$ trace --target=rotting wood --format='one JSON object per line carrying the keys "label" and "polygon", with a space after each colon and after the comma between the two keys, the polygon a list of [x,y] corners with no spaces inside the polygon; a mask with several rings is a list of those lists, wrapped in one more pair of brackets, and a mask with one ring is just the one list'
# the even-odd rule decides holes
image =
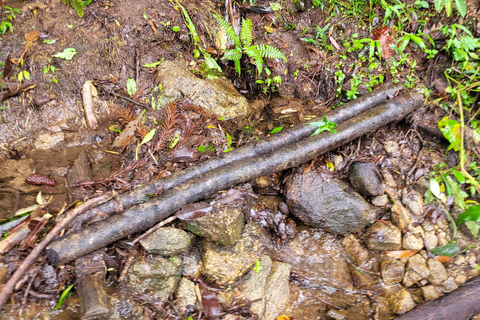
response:
{"label": "rotting wood", "polygon": [[94,88],[92,83],[91,81],[87,81],[84,85],[82,90],[82,94],[85,116],[86,122],[88,127],[93,130],[95,130],[98,126],[98,121],[95,115],[93,108],[93,92]]}
{"label": "rotting wood", "polygon": [[70,234],[48,246],[47,253],[52,264],[58,265],[72,260],[85,254],[103,247],[128,235],[145,230],[165,219],[185,205],[199,200],[213,193],[256,178],[299,165],[361,136],[368,132],[375,130],[393,121],[398,121],[402,119],[421,105],[423,101],[423,95],[413,92],[404,94],[398,97],[346,121],[337,126],[338,133],[323,132],[283,147],[269,154],[257,156],[254,161],[247,159],[237,162],[232,166],[224,166],[181,184],[165,192],[160,196],[126,210],[107,219],[91,225],[87,228]]}
{"label": "rotting wood", "polygon": [[91,199],[74,208],[63,220],[57,223],[41,242],[37,244],[20,265],[7,282],[1,289],[0,294],[0,310],[2,309],[6,301],[13,291],[16,284],[23,276],[28,269],[37,259],[40,254],[59,232],[63,229],[79,214],[84,212],[90,208],[109,200],[115,195],[115,191],[110,191],[102,195]]}
{"label": "rotting wood", "polygon": [[400,316],[395,318],[395,320],[416,320],[420,319],[425,320],[468,320],[480,313],[480,277],[475,278],[470,280],[469,281],[450,293],[439,298],[422,304],[408,312]]}
{"label": "rotting wood", "polygon": [[[296,142],[309,136],[315,131],[316,127],[306,124],[301,124],[261,140],[249,143],[243,146],[172,175],[165,177],[153,180],[145,185],[120,195],[114,199],[82,214],[72,224],[89,220],[99,213],[108,214],[116,212],[120,212],[135,205],[148,201],[154,195],[160,191],[164,192],[168,190],[206,173],[242,160],[255,158],[262,155],[271,153],[292,143]],[[389,96],[394,96],[400,89],[402,91],[403,85],[393,85],[380,88],[355,100],[335,109],[327,115],[327,119],[336,123],[341,123],[387,100]]]}

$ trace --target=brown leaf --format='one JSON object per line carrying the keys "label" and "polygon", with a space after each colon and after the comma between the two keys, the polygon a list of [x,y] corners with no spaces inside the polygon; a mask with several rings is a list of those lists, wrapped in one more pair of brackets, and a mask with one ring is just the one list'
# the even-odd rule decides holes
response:
{"label": "brown leaf", "polygon": [[20,93],[25,92],[31,89],[35,88],[36,84],[26,84],[20,87],[17,86],[17,87],[10,89],[4,94],[1,101],[3,101],[10,97],[14,96]]}
{"label": "brown leaf", "polygon": [[197,203],[189,204],[185,206],[174,215],[179,219],[184,221],[193,220],[197,219],[206,215],[211,212],[212,208],[213,207],[209,204],[204,202],[199,202]]}
{"label": "brown leaf", "polygon": [[115,140],[113,144],[113,147],[123,147],[129,144],[132,137],[133,136],[138,124],[138,119],[128,123],[117,138]]}
{"label": "brown leaf", "polygon": [[10,59],[10,55],[8,55],[5,61],[3,71],[3,78],[6,79],[7,79],[11,72],[12,72],[13,68],[13,67],[12,63]]}
{"label": "brown leaf", "polygon": [[390,28],[388,27],[383,27],[381,28],[373,31],[372,36],[372,40],[378,40],[380,43],[382,51],[382,57],[385,61],[386,60],[392,57],[395,53],[395,52],[390,46],[391,44],[395,44],[396,43],[394,38],[390,33]]}
{"label": "brown leaf", "polygon": [[406,257],[410,257],[416,254],[419,250],[415,250],[409,249],[411,250],[405,250],[389,251],[391,252],[387,253],[387,256],[397,259],[405,258]]}
{"label": "brown leaf", "polygon": [[40,36],[40,32],[41,31],[35,30],[32,31],[25,34],[25,38],[27,42],[34,42],[38,40]]}
{"label": "brown leaf", "polygon": [[442,263],[446,263],[450,262],[453,258],[452,257],[440,255],[441,256],[436,256],[435,259]]}
{"label": "brown leaf", "polygon": [[202,293],[202,305],[205,315],[207,319],[212,319],[212,318],[217,316],[220,312],[218,299],[216,295],[212,291],[206,290]]}

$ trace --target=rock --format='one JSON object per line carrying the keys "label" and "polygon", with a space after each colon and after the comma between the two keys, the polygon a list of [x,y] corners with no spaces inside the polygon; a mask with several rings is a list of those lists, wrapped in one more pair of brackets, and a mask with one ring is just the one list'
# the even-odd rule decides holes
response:
{"label": "rock", "polygon": [[425,300],[425,301],[434,300],[440,297],[442,294],[441,290],[440,290],[436,287],[432,285],[428,285],[421,288],[423,296]]}
{"label": "rock", "polygon": [[191,73],[185,61],[180,60],[164,61],[157,69],[157,74],[158,80],[163,86],[161,93],[164,101],[170,101],[187,97],[192,101],[192,103],[199,106],[209,113],[213,113],[226,119],[234,118],[240,116],[246,116],[249,112],[249,107],[247,101],[234,87],[231,82],[224,78],[212,79],[202,79],[197,77]]}
{"label": "rock", "polygon": [[188,277],[195,278],[199,278],[204,272],[204,268],[201,256],[200,255],[197,251],[193,251],[193,252],[183,256],[183,270],[182,275]]}
{"label": "rock", "polygon": [[422,227],[418,226],[418,227],[413,228],[404,236],[402,244],[403,249],[421,250],[424,246],[424,239],[423,241],[424,235],[425,235],[423,230]]}
{"label": "rock", "polygon": [[388,205],[390,203],[389,199],[387,195],[383,194],[383,195],[378,196],[372,199],[371,202],[374,206],[380,207],[384,207]]}
{"label": "rock", "polygon": [[391,173],[389,172],[383,172],[384,181],[386,185],[390,187],[395,189],[397,188],[397,184],[395,179]]}
{"label": "rock", "polygon": [[424,244],[425,244],[426,249],[430,251],[434,248],[438,246],[438,241],[439,241],[437,236],[435,233],[435,231],[431,231],[429,232],[425,232]]}
{"label": "rock", "polygon": [[40,134],[37,138],[34,143],[35,149],[40,150],[52,149],[60,142],[65,140],[65,134],[62,132],[48,132],[46,133]]}
{"label": "rock", "polygon": [[188,234],[184,231],[179,229],[170,227],[162,228],[157,230],[140,241],[140,244],[144,247],[147,252],[153,254],[157,254],[167,256],[173,256],[183,252],[187,250],[190,245],[190,238]]}
{"label": "rock", "polygon": [[412,220],[410,214],[406,208],[398,202],[395,202],[392,207],[391,210],[391,218],[394,224],[404,232],[407,232]]}
{"label": "rock", "polygon": [[441,285],[448,277],[447,272],[445,268],[442,263],[435,259],[428,259],[427,264],[429,271],[430,271],[430,275],[428,279],[433,285]]}
{"label": "rock", "polygon": [[459,275],[455,277],[455,282],[459,285],[461,285],[465,283],[468,279],[467,275],[465,274],[459,274]]}
{"label": "rock", "polygon": [[442,285],[442,289],[443,293],[448,293],[453,291],[457,289],[458,287],[458,286],[453,277],[450,276],[444,281]]}
{"label": "rock", "polygon": [[342,239],[341,243],[349,259],[357,266],[359,266],[363,264],[368,258],[368,252],[361,246],[359,242],[353,235],[350,235]]}
{"label": "rock", "polygon": [[161,301],[166,301],[175,290],[180,276],[181,259],[177,258],[170,258],[170,259],[159,256],[154,256],[153,258],[146,260],[141,260],[133,264],[130,268],[127,275],[127,283],[132,292],[145,294],[153,299],[157,299]]}
{"label": "rock", "polygon": [[287,194],[286,192],[287,204],[291,213],[308,225],[317,228],[321,228],[329,232],[344,235],[359,232],[374,218],[374,213],[367,202],[357,193],[352,190],[346,183],[333,179],[326,178],[314,170],[302,174],[302,167],[292,176],[287,185]]}
{"label": "rock", "polygon": [[244,224],[244,218],[242,206],[234,206],[222,205],[220,206],[214,205],[210,213],[202,217],[192,220],[186,221],[188,230],[211,241],[227,246],[233,246],[238,240]]}
{"label": "rock", "polygon": [[383,185],[383,179],[376,165],[372,162],[367,163],[359,162],[354,162],[351,166],[348,174],[350,182],[356,191],[363,196],[377,196],[381,195],[385,192]]}
{"label": "rock", "polygon": [[195,283],[185,278],[183,276],[179,283],[176,293],[176,298],[174,302],[173,302],[175,306],[179,313],[179,314],[184,315],[188,312],[192,312],[198,309],[197,304],[197,297],[195,291]]}
{"label": "rock", "polygon": [[391,311],[396,314],[403,314],[410,310],[414,308],[416,304],[415,303],[409,291],[405,289],[402,289],[388,296],[387,301],[391,308]]}
{"label": "rock", "polygon": [[423,210],[424,202],[423,197],[421,194],[414,190],[408,191],[405,189],[403,189],[402,194],[402,203],[409,208],[411,212],[415,215],[419,216],[423,214]]}
{"label": "rock", "polygon": [[0,288],[5,282],[6,284],[8,273],[8,266],[5,264],[4,263],[0,263]]}
{"label": "rock", "polygon": [[[18,160],[8,159],[6,160],[2,160],[1,164],[0,177],[0,181],[2,181],[2,187],[9,187],[18,190],[22,192],[27,192],[32,189],[32,185],[26,184],[24,179],[28,176],[33,173],[32,169],[34,164],[34,159],[24,159]],[[0,215],[1,218],[6,218],[11,216],[3,216],[3,211]],[[2,192],[2,198],[4,195]]]}
{"label": "rock", "polygon": [[390,260],[382,262],[381,266],[381,270],[382,278],[385,284],[390,286],[399,283],[403,280],[405,269],[405,265],[403,262],[396,260]]}
{"label": "rock", "polygon": [[226,247],[215,244],[211,242],[205,242],[205,252],[202,260],[205,268],[205,275],[207,279],[214,281],[221,285],[228,285],[233,283],[252,267],[261,256],[262,247],[259,238],[259,227],[255,224],[251,222],[244,227],[240,240],[232,247]]}
{"label": "rock", "polygon": [[112,313],[108,319],[139,319],[143,319],[143,306],[138,302],[133,299],[131,295],[121,290],[110,295],[110,301],[112,308]]}
{"label": "rock", "polygon": [[393,155],[399,152],[399,146],[397,142],[395,141],[388,141],[384,143],[384,147],[385,151],[391,155]]}
{"label": "rock", "polygon": [[290,291],[289,282],[291,267],[289,264],[280,262],[272,262],[272,268],[265,287],[265,310],[260,320],[275,320],[290,298]]}
{"label": "rock", "polygon": [[367,247],[372,250],[385,251],[396,250],[400,249],[401,245],[401,233],[399,229],[393,225],[390,221],[382,220],[378,220],[367,230],[364,237]]}
{"label": "rock", "polygon": [[408,287],[413,285],[423,279],[428,279],[430,272],[427,266],[425,258],[423,258],[421,254],[418,253],[408,259],[407,267],[403,281],[403,284]]}
{"label": "rock", "polygon": [[276,195],[280,193],[281,189],[281,181],[280,176],[277,172],[273,174],[268,176],[262,176],[254,180],[253,188],[256,193],[270,195]]}

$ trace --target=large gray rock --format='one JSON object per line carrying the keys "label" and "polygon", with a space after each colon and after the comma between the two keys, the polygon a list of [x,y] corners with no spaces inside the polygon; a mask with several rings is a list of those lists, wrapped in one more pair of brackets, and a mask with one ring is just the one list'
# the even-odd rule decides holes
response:
{"label": "large gray rock", "polygon": [[302,167],[292,177],[287,185],[287,191],[286,195],[288,207],[292,213],[306,224],[310,226],[323,229],[329,232],[343,235],[359,232],[373,219],[375,214],[366,201],[347,184],[341,181],[324,177],[313,169],[306,173],[302,173]]}
{"label": "large gray rock", "polygon": [[163,87],[161,92],[163,101],[175,100],[187,97],[196,105],[200,106],[207,112],[216,114],[221,117],[228,119],[249,114],[249,107],[247,101],[234,87],[231,82],[224,78],[212,79],[202,79],[197,77],[191,73],[185,61],[182,60],[164,61],[157,69],[159,81]]}
{"label": "large gray rock", "polygon": [[162,255],[167,256],[172,256],[178,254],[187,250],[190,245],[190,238],[188,234],[184,231],[176,228],[167,227],[165,228],[161,228],[157,230],[153,233],[141,240],[140,243],[145,249],[149,253]]}
{"label": "large gray rock", "polygon": [[350,167],[348,175],[351,183],[355,190],[359,193],[364,196],[377,196],[383,194],[385,190],[383,186],[383,179],[379,171],[376,166],[373,162],[366,163],[360,162],[355,162]]}
{"label": "large gray rock", "polygon": [[206,278],[215,282],[221,285],[228,285],[233,283],[247,272],[256,262],[260,258],[262,250],[262,246],[259,239],[260,233],[259,227],[255,223],[251,222],[244,227],[240,240],[232,247],[224,247],[211,242],[205,242],[205,252],[202,260],[204,265]]}
{"label": "large gray rock", "polygon": [[206,240],[212,241],[225,246],[233,246],[238,240],[244,224],[244,218],[243,211],[241,206],[232,207],[227,205],[223,205],[219,207],[214,206],[211,212],[202,217],[192,220],[186,221],[188,230],[198,235],[206,238]]}

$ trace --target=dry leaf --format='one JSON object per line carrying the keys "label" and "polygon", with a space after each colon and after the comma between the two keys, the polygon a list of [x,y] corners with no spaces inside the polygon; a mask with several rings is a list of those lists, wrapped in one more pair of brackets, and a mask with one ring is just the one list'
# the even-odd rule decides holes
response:
{"label": "dry leaf", "polygon": [[382,57],[385,61],[386,60],[392,57],[395,53],[395,52],[390,46],[391,44],[395,44],[395,40],[393,36],[391,35],[390,34],[390,28],[388,27],[383,27],[381,28],[373,31],[372,36],[372,40],[378,40],[380,43],[382,51]]}
{"label": "dry leaf", "polygon": [[442,263],[447,263],[449,262],[454,258],[452,257],[440,255],[438,256],[436,256],[435,259]]}
{"label": "dry leaf", "polygon": [[415,250],[409,249],[411,250],[405,250],[389,251],[391,252],[387,253],[387,256],[397,259],[406,258],[406,257],[410,257],[416,254],[419,250]]}
{"label": "dry leaf", "polygon": [[32,31],[25,34],[25,38],[27,42],[34,42],[38,40],[40,36],[40,32],[41,31],[35,30]]}
{"label": "dry leaf", "polygon": [[135,120],[130,122],[129,122],[119,135],[115,140],[113,144],[114,147],[123,147],[129,144],[132,137],[138,125],[138,119]]}

